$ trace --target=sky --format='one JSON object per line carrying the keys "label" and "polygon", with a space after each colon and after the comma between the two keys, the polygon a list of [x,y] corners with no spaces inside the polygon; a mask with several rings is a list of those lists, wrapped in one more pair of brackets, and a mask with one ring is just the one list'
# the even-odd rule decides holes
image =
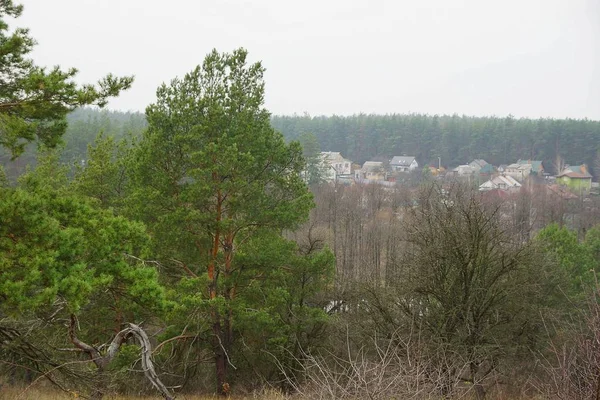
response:
{"label": "sky", "polygon": [[13,24],[27,28],[38,42],[32,56],[38,65],[79,68],[79,82],[94,82],[109,72],[137,77],[133,87],[109,104],[110,109],[141,111],[154,100],[157,86],[193,69],[214,48],[223,53],[242,46],[248,50],[251,61],[261,61],[266,69],[266,107],[274,114],[347,115],[362,113],[406,113],[451,114],[600,119],[600,0],[248,0],[15,0],[25,5],[24,14]]}

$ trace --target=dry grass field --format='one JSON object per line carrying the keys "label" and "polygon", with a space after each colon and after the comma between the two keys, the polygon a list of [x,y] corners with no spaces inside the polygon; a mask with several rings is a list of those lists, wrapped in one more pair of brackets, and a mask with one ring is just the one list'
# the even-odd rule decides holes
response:
{"label": "dry grass field", "polygon": [[[69,400],[81,398],[77,393],[67,393],[50,389],[37,389],[33,388],[26,390],[23,388],[10,388],[4,387],[0,389],[0,400]],[[230,400],[282,400],[286,397],[274,392],[266,392],[262,394],[248,397],[240,397],[232,396]],[[147,396],[143,397],[131,396],[106,396],[104,400],[162,400],[161,396]],[[222,397],[214,396],[206,396],[184,395],[177,395],[177,400],[213,400],[222,399]]]}
{"label": "dry grass field", "polygon": [[[5,388],[0,388],[0,400],[62,400],[83,399],[75,393],[71,394],[51,389],[36,389],[32,388],[25,391],[21,388]],[[228,399],[232,400],[284,400],[293,398],[284,396],[274,391],[272,392],[267,391],[261,394],[257,394],[252,396],[233,396]],[[546,398],[541,396],[527,397],[512,397],[500,393],[496,393],[485,398],[489,400],[541,400]],[[161,396],[146,396],[142,397],[136,396],[106,396],[104,400],[162,400]],[[178,394],[176,400],[219,400],[223,397],[215,396],[207,396]],[[474,396],[465,395],[458,397],[462,400],[474,400]],[[293,399],[301,400],[300,397],[295,396]]]}

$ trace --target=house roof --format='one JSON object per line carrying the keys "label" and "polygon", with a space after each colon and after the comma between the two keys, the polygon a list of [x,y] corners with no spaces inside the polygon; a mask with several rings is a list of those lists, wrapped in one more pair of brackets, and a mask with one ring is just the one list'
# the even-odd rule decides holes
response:
{"label": "house roof", "polygon": [[475,168],[470,165],[464,164],[465,165],[460,165],[453,169],[452,171],[454,172],[458,172],[462,171],[464,172],[473,173],[475,172]]}
{"label": "house roof", "polygon": [[523,160],[519,159],[516,164],[519,164],[524,165],[529,164],[532,166],[532,170],[535,172],[539,172],[543,171],[543,166],[542,161],[538,160]]}
{"label": "house roof", "polygon": [[489,163],[485,165],[480,169],[480,173],[490,174],[494,172],[494,167],[490,164]]}
{"label": "house roof", "polygon": [[362,169],[366,171],[374,171],[379,169],[382,170],[383,168],[383,162],[375,161],[366,161],[363,165]]}
{"label": "house roof", "polygon": [[473,166],[477,166],[480,168],[482,168],[490,164],[485,161],[486,160],[480,159],[476,159],[469,163],[469,165]]}
{"label": "house roof", "polygon": [[556,177],[561,177],[565,176],[570,178],[583,179],[591,179],[592,175],[588,172],[587,167],[585,164],[577,166],[568,166]]}
{"label": "house roof", "polygon": [[499,189],[518,188],[523,186],[511,176],[500,175],[493,178],[480,185],[480,190],[492,189],[496,189],[501,188]]}
{"label": "house roof", "polygon": [[321,152],[321,156],[325,161],[330,162],[340,162],[349,161],[345,159],[344,158],[340,152],[334,152],[328,151],[326,152]]}
{"label": "house roof", "polygon": [[557,184],[553,184],[551,185],[547,185],[546,188],[548,193],[553,194],[554,194],[565,200],[577,199],[578,197],[574,194],[567,190],[563,187]]}
{"label": "house roof", "polygon": [[395,166],[403,166],[408,167],[415,159],[415,157],[409,156],[394,156],[390,162],[390,165]]}
{"label": "house roof", "polygon": [[532,172],[533,168],[532,164],[526,163],[524,164],[514,163],[509,165],[504,168],[505,171],[511,169],[509,170],[523,171],[523,173],[526,171]]}
{"label": "house roof", "polygon": [[332,165],[339,163],[351,163],[351,161],[343,157],[340,152],[321,152],[321,158],[325,164],[326,163]]}

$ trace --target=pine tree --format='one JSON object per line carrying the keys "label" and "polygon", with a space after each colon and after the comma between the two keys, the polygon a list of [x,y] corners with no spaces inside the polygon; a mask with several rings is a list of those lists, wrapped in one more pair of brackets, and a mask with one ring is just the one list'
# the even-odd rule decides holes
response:
{"label": "pine tree", "polygon": [[200,65],[182,79],[175,79],[157,90],[157,101],[147,108],[148,130],[135,151],[135,192],[133,203],[137,205],[137,216],[146,220],[153,235],[159,257],[186,272],[186,279],[176,295],[185,307],[180,312],[196,313],[203,309],[210,324],[212,350],[214,357],[218,391],[225,395],[229,389],[228,374],[236,315],[247,308],[236,308],[235,304],[249,275],[258,278],[263,273],[238,262],[236,257],[256,234],[268,230],[275,232],[293,228],[306,219],[312,204],[312,197],[300,176],[304,163],[299,142],[286,144],[282,136],[271,127],[269,113],[264,107],[264,69],[260,63],[248,65],[246,50],[239,49],[231,53],[211,52]]}
{"label": "pine tree", "polygon": [[77,85],[73,80],[77,73],[76,69],[61,70],[58,66],[48,69],[37,66],[28,57],[36,42],[29,34],[28,29],[18,28],[10,33],[8,24],[4,21],[6,17],[20,17],[24,6],[14,4],[13,0],[0,0],[0,69],[1,73],[0,84],[0,144],[12,152],[13,157],[20,155],[27,144],[35,140],[49,147],[56,145],[67,128],[65,117],[69,112],[80,106],[87,105],[96,105],[101,107],[106,105],[109,97],[117,96],[121,90],[129,88],[133,81],[133,77],[116,77],[110,74],[99,81],[97,85]]}

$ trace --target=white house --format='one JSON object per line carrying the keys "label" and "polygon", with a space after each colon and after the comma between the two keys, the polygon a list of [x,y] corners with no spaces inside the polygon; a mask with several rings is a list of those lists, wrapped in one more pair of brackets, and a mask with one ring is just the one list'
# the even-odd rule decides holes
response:
{"label": "white house", "polygon": [[481,159],[476,159],[474,160],[467,165],[471,166],[475,171],[475,172],[479,172],[482,168],[488,164],[485,160]]}
{"label": "white house", "polygon": [[466,165],[460,165],[452,170],[452,172],[460,176],[471,175],[475,173],[476,172],[475,168],[469,165],[465,164]]}
{"label": "white house", "polygon": [[521,181],[527,178],[530,174],[532,170],[532,164],[524,164],[514,163],[509,165],[504,168],[504,175],[513,177],[515,179]]}
{"label": "white house", "polygon": [[352,173],[351,167],[352,163],[351,161],[346,159],[338,152],[321,152],[321,157],[324,168],[324,179],[328,181],[332,181],[336,179],[339,175],[346,175],[350,176]]}
{"label": "white house", "polygon": [[411,171],[419,167],[415,157],[409,156],[394,156],[390,161],[390,167],[392,171],[405,172]]}
{"label": "white house", "polygon": [[479,191],[488,191],[496,189],[505,190],[517,189],[521,187],[521,184],[517,180],[510,176],[500,175],[487,181],[479,186]]}

